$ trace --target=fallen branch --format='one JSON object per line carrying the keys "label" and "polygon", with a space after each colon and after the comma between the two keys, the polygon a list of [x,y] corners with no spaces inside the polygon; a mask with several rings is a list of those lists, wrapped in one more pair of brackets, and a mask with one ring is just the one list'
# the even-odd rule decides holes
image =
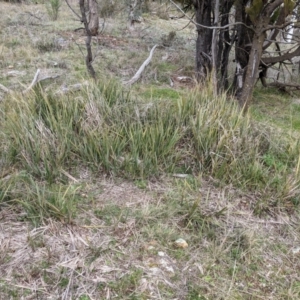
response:
{"label": "fallen branch", "polygon": [[294,95],[290,92],[300,90],[300,85],[296,84],[292,84],[284,83],[276,81],[275,82],[269,83],[263,86],[266,87],[273,87],[277,88],[280,92],[282,92],[286,93],[292,97]]}
{"label": "fallen branch", "polygon": [[158,45],[155,45],[151,50],[149,55],[148,57],[140,67],[138,71],[136,73],[129,81],[123,83],[126,85],[131,85],[138,81],[140,78],[147,65],[151,62],[154,51]]}
{"label": "fallen branch", "polygon": [[22,93],[24,94],[26,93],[34,87],[38,80],[38,77],[40,73],[40,69],[38,69],[31,83]]}
{"label": "fallen branch", "polygon": [[[61,75],[57,75],[43,76],[39,77],[41,71],[39,68],[36,72],[34,77],[30,85],[24,90],[20,93],[24,94],[28,93],[36,84],[42,81],[49,79],[54,79],[60,76]],[[14,93],[15,91],[11,89],[9,89],[1,84],[0,85],[0,89],[6,93]]]}
{"label": "fallen branch", "polygon": [[0,85],[0,89],[4,91],[6,93],[12,92],[12,91],[1,84]]}
{"label": "fallen branch", "polygon": [[287,88],[285,87],[295,88],[296,90],[300,90],[300,85],[298,84],[291,84],[279,82],[276,81],[276,82],[269,83],[267,86],[269,86],[281,88]]}

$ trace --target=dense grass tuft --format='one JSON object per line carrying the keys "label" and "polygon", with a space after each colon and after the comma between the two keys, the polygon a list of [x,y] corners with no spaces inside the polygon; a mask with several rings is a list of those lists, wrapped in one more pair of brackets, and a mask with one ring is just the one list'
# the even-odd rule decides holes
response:
{"label": "dense grass tuft", "polygon": [[[297,194],[299,185],[298,168],[293,171],[293,167],[298,164],[299,144],[291,138],[284,137],[256,122],[252,121],[249,115],[243,115],[234,102],[227,100],[225,95],[215,98],[210,89],[195,90],[187,96],[174,100],[162,100],[154,102],[144,102],[121,90],[115,82],[109,82],[87,87],[84,91],[66,95],[47,94],[40,89],[28,96],[9,98],[1,104],[1,121],[2,127],[1,144],[3,155],[2,164],[25,171],[36,180],[47,182],[42,188],[42,194],[47,186],[56,184],[64,180],[63,170],[75,169],[78,165],[87,167],[93,171],[104,172],[136,180],[159,176],[164,173],[203,173],[211,176],[222,182],[246,189],[257,190],[268,200],[258,205],[258,211],[271,205],[290,206],[298,203]],[[7,187],[1,187],[1,194],[3,199],[7,197]]]}

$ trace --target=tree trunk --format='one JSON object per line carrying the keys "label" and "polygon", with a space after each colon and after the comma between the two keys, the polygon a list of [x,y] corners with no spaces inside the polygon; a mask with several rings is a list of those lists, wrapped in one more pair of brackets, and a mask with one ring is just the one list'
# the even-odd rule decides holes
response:
{"label": "tree trunk", "polygon": [[[218,66],[217,64],[219,37],[220,32],[219,29],[215,28],[213,29],[212,40],[212,78],[213,84],[214,96],[217,96],[218,90],[218,81],[217,77],[218,69],[217,71]],[[217,27],[219,24],[220,1],[221,0],[215,0],[213,6],[214,4],[214,27]]]}
{"label": "tree trunk", "polygon": [[[229,55],[235,38],[234,34],[230,35],[230,31],[229,26],[228,28],[220,29],[219,35],[218,48],[217,66],[220,66],[218,74],[219,81],[218,90],[225,90],[229,87],[228,80],[228,75]],[[229,24],[229,14],[232,7],[234,3],[234,0],[226,0],[221,3],[220,12],[221,10],[221,16],[220,18],[222,27]]]}
{"label": "tree trunk", "polygon": [[[236,71],[233,84],[235,93],[238,99],[242,91],[244,79],[245,79],[246,67],[248,63],[249,59],[249,55],[251,47],[253,32],[251,31],[243,25],[239,23],[236,27],[235,55]],[[248,1],[246,0],[237,0],[235,4],[235,22],[240,22],[244,24],[250,25],[251,23],[247,15],[245,10],[245,6]]]}
{"label": "tree trunk", "polygon": [[[212,33],[212,29],[206,28],[201,27],[203,26],[196,25],[196,29],[198,33],[196,44],[196,77],[198,81],[202,82],[206,79],[208,74],[210,74],[212,67],[211,55]],[[211,0],[194,0],[193,2],[196,14],[196,23],[207,26],[212,26],[212,21],[211,17],[212,13],[212,5]]]}
{"label": "tree trunk", "polygon": [[99,25],[99,19],[98,8],[98,4],[96,0],[88,0],[88,24],[89,30],[92,36],[94,36],[98,35]]}
{"label": "tree trunk", "polygon": [[86,15],[85,0],[79,0],[80,11],[81,13],[81,18],[85,28],[87,36],[86,39],[86,47],[87,51],[86,60],[86,66],[89,73],[93,79],[96,79],[96,73],[92,65],[93,59],[93,57],[91,45],[92,35],[88,25],[89,25],[88,22]]}
{"label": "tree trunk", "polygon": [[245,76],[241,90],[241,91],[237,96],[239,103],[241,107],[245,107],[247,109],[250,103],[252,96],[254,86],[256,82],[258,76],[258,72],[263,50],[263,45],[265,38],[265,33],[261,31],[261,30],[257,28],[259,32],[255,34],[252,40],[252,47],[250,52],[248,64],[247,64]]}
{"label": "tree trunk", "polygon": [[[253,25],[253,32],[251,42],[251,50],[249,54],[248,62],[246,68],[242,70],[245,76],[241,77],[238,77],[238,84],[239,84],[236,95],[238,101],[241,106],[247,109],[249,105],[252,98],[253,90],[258,77],[258,73],[261,62],[265,39],[266,39],[266,33],[271,17],[278,7],[279,8],[284,2],[284,8],[287,14],[293,10],[293,6],[294,4],[292,0],[275,0],[269,3],[265,1],[261,2],[261,6],[257,6],[258,2],[252,2],[250,6],[245,9]],[[246,0],[240,0],[236,2],[244,1]],[[241,49],[238,50],[241,52]],[[250,32],[248,29],[248,33]]]}

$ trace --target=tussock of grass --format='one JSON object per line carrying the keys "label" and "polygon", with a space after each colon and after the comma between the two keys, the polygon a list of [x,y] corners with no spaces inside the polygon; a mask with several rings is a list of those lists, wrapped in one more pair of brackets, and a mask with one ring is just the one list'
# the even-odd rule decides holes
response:
{"label": "tussock of grass", "polygon": [[263,206],[275,205],[288,206],[299,202],[297,198],[298,184],[298,168],[293,174],[290,169],[298,163],[299,146],[297,142],[265,128],[251,120],[249,115],[243,115],[235,103],[226,99],[226,95],[215,98],[209,88],[194,92],[177,100],[164,100],[148,103],[134,98],[129,94],[120,89],[116,83],[108,82],[90,86],[84,91],[64,96],[48,94],[39,89],[27,97],[17,97],[8,99],[2,105],[1,123],[3,124],[2,141],[2,149],[6,151],[6,159],[40,180],[45,180],[50,184],[63,180],[62,169],[70,169],[76,165],[84,165],[94,171],[100,171],[132,179],[142,179],[158,176],[164,173],[183,172],[203,173],[235,186],[258,191],[267,197],[273,195]]}

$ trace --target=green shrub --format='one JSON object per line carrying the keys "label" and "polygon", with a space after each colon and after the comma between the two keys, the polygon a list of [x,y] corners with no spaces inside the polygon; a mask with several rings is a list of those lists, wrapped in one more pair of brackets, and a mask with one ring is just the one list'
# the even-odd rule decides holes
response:
{"label": "green shrub", "polygon": [[56,21],[58,18],[59,12],[61,5],[61,0],[48,0],[46,4],[46,7],[48,15],[52,21]]}

